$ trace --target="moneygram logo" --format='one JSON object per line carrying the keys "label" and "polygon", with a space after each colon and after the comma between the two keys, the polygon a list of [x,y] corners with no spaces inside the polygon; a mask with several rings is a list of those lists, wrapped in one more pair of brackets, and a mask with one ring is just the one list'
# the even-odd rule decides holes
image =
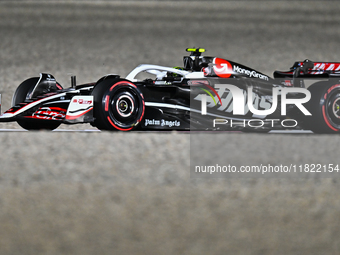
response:
{"label": "moneygram logo", "polygon": [[[287,114],[287,105],[293,105],[297,108],[305,115],[311,115],[311,113],[305,108],[303,104],[308,102],[311,97],[310,91],[304,88],[296,88],[298,87],[290,88],[282,88],[274,87],[272,90],[272,95],[263,98],[264,102],[262,104],[264,109],[256,109],[253,104],[255,100],[256,95],[253,91],[253,87],[251,86],[248,87],[245,95],[244,90],[234,85],[228,84],[216,84],[215,89],[211,88],[217,96],[221,105],[223,101],[228,100],[228,104],[232,102],[233,106],[232,110],[234,115],[243,115],[247,114],[246,109],[255,115],[264,116],[270,115],[275,112],[278,106],[279,100],[279,95],[281,98],[281,115],[284,116]],[[201,96],[201,114],[206,116],[207,112],[207,98],[205,94]],[[209,91],[202,89],[210,95],[216,106],[217,104],[215,99]],[[287,97],[288,94],[293,95],[299,94],[299,96],[295,98],[293,97]],[[223,95],[229,95],[225,99]],[[219,107],[221,111],[225,108]],[[268,103],[269,100],[272,103]]]}

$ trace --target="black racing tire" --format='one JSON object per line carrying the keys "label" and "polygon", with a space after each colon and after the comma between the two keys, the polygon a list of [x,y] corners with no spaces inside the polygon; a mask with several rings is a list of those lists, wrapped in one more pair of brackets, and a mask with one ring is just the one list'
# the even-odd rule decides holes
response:
{"label": "black racing tire", "polygon": [[311,85],[308,89],[311,93],[311,99],[305,105],[306,109],[313,115],[309,116],[304,116],[303,124],[303,128],[311,130],[315,133],[338,133],[340,130],[340,83],[323,82],[317,82]]}
{"label": "black racing tire", "polygon": [[[12,107],[18,104],[25,102],[26,99],[28,99],[29,95],[33,90],[35,86],[39,80],[39,77],[34,77],[26,80],[19,85],[14,94],[12,100]],[[57,128],[61,123],[57,121],[42,120],[28,119],[21,119],[16,122],[23,128],[27,130],[39,130],[43,129],[48,130],[53,130]],[[59,87],[62,87],[59,85],[58,83]]]}
{"label": "black racing tire", "polygon": [[115,130],[124,131],[130,131],[138,127],[144,116],[145,108],[145,104],[143,95],[135,84],[127,80],[121,79],[108,79],[100,82],[93,88],[92,94],[94,97],[94,117],[95,119],[93,125],[102,130],[117,131]]}

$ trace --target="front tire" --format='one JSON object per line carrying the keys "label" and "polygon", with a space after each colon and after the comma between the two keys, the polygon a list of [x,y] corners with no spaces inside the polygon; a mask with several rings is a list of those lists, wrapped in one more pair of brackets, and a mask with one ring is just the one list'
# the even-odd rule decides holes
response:
{"label": "front tire", "polygon": [[312,116],[304,116],[303,126],[305,129],[309,129],[316,133],[338,133],[340,130],[340,84],[336,84],[327,82],[317,82],[309,87],[308,89],[311,93],[311,97],[310,101],[305,104],[306,108],[311,112]]}
{"label": "front tire", "polygon": [[129,131],[135,129],[143,119],[145,108],[144,97],[136,85],[127,80],[119,79],[108,79],[100,82],[95,86],[92,92],[94,99],[94,126],[101,130],[110,130]]}

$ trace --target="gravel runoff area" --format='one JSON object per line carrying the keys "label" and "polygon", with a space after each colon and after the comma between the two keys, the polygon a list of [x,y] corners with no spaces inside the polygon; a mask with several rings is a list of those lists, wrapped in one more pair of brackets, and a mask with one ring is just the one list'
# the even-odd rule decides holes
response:
{"label": "gravel runoff area", "polygon": [[[0,132],[0,254],[318,254],[340,254],[340,219],[339,178],[247,178],[217,179],[190,178],[190,134],[174,132],[148,133],[70,132]],[[0,91],[3,96],[2,110],[10,107],[11,96],[20,82],[41,72],[50,72],[67,88],[71,74],[76,74],[79,83],[97,80],[106,73],[118,73],[124,76],[139,63],[149,63],[169,66],[180,66],[185,47],[200,46],[208,49],[207,54],[228,58],[270,74],[274,69],[285,70],[296,60],[315,60],[338,61],[339,21],[337,2],[303,2],[281,1],[271,2],[243,1],[210,2],[180,2],[46,3],[30,2],[0,3]],[[336,162],[338,136],[316,135],[277,135],[226,133],[230,146],[224,144],[225,154],[219,152],[216,156],[242,162],[248,152],[261,163],[278,162],[289,164],[293,161],[300,163]],[[15,123],[1,123],[0,128],[19,128]],[[76,125],[69,128],[82,130],[91,127]]]}

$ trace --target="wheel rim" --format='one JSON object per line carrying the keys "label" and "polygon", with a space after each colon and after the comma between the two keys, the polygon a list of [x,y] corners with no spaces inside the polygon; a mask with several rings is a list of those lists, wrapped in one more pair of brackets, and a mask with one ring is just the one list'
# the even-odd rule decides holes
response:
{"label": "wheel rim", "polygon": [[143,113],[142,102],[138,96],[137,92],[130,88],[121,88],[111,92],[113,93],[110,96],[110,101],[109,105],[110,105],[108,113],[109,113],[109,117],[115,126],[120,127],[118,128],[128,129],[137,124],[142,113]]}
{"label": "wheel rim", "polygon": [[340,91],[334,91],[334,93],[332,93],[327,101],[326,106],[326,115],[330,125],[335,128],[338,129],[340,129]]}
{"label": "wheel rim", "polygon": [[340,117],[340,98],[336,98],[333,103],[332,106],[333,114],[335,117],[339,119]]}
{"label": "wheel rim", "polygon": [[120,116],[124,118],[128,117],[132,115],[134,110],[134,99],[130,97],[132,96],[127,95],[123,95],[119,97],[116,102],[116,108],[117,112]]}

